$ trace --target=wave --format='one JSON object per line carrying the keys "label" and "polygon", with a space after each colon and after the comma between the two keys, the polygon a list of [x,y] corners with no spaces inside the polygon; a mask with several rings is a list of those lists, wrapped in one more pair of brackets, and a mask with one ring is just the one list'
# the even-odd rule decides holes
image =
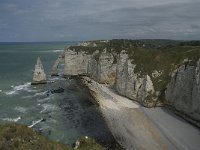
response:
{"label": "wave", "polygon": [[33,121],[31,125],[27,126],[30,128],[31,128],[42,121],[44,119],[42,118],[39,120]]}
{"label": "wave", "polygon": [[3,121],[16,122],[22,118],[20,117],[16,117],[18,118],[4,118],[2,119]]}
{"label": "wave", "polygon": [[[47,95],[47,91],[43,92],[36,93],[33,95],[22,96],[23,99],[36,98],[34,97],[42,96],[46,96]],[[36,91],[38,91],[37,89]],[[29,93],[29,90],[28,91]]]}
{"label": "wave", "polygon": [[63,50],[59,49],[57,50],[53,50],[54,53],[57,53],[65,51]]}
{"label": "wave", "polygon": [[[32,82],[28,82],[26,83],[21,85],[15,86],[11,85],[11,86],[13,89],[4,93],[7,95],[11,95],[16,94],[20,91],[22,90],[26,90],[26,91],[30,92],[30,89],[27,89],[30,87],[31,83]],[[31,91],[33,91],[32,89]]]}
{"label": "wave", "polygon": [[38,99],[36,100],[40,103],[43,103],[48,101],[52,99],[53,98],[53,94],[52,96],[46,97],[47,98]]}
{"label": "wave", "polygon": [[19,106],[17,106],[13,109],[21,113],[25,113],[26,112],[26,108]]}
{"label": "wave", "polygon": [[47,91],[43,91],[45,92],[41,92],[34,94],[35,98],[37,96],[43,96],[47,94]]}
{"label": "wave", "polygon": [[39,112],[41,113],[45,113],[55,111],[59,109],[60,108],[55,105],[49,104],[42,104],[44,105],[40,105],[44,108]]}
{"label": "wave", "polygon": [[33,92],[37,92],[38,90],[29,89],[25,89],[26,91],[30,93]]}

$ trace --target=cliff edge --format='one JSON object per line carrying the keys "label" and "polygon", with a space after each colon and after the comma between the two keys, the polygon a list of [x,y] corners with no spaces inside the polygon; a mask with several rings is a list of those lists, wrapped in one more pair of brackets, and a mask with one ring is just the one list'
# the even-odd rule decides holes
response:
{"label": "cliff edge", "polygon": [[68,47],[65,51],[65,63],[64,74],[65,76],[72,75],[86,75],[98,82],[101,83],[107,84],[115,89],[120,94],[140,103],[141,104],[146,107],[169,106],[173,108],[178,112],[194,123],[199,126],[200,118],[200,92],[199,88],[200,86],[199,82],[200,76],[199,77],[200,57],[200,43],[191,41],[186,42],[167,40],[111,40],[109,41],[91,41],[75,46]]}

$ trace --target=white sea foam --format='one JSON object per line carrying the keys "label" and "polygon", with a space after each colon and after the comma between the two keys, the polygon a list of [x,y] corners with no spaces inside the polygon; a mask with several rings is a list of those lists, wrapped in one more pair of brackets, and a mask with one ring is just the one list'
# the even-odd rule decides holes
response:
{"label": "white sea foam", "polygon": [[44,104],[40,106],[44,107],[43,108],[40,112],[41,113],[43,113],[55,111],[59,109],[56,105],[48,104]]}
{"label": "white sea foam", "polygon": [[0,90],[1,93],[3,91],[1,90]]}
{"label": "white sea foam", "polygon": [[37,92],[38,90],[29,89],[25,89],[26,91],[30,93],[33,92]]}
{"label": "white sea foam", "polygon": [[16,117],[18,118],[4,118],[2,119],[3,121],[16,122],[22,118],[20,117]]}
{"label": "white sea foam", "polygon": [[26,108],[19,106],[17,106],[13,109],[21,113],[25,113],[26,112]]}
{"label": "white sea foam", "polygon": [[44,119],[42,118],[39,120],[33,121],[31,125],[27,126],[30,128],[31,128],[42,121]]}
{"label": "white sea foam", "polygon": [[53,81],[61,79],[58,77],[52,77],[47,80],[52,81]]}
{"label": "white sea foam", "polygon": [[65,50],[57,49],[59,50],[53,50],[53,52],[57,53],[62,52]]}
{"label": "white sea foam", "polygon": [[[23,99],[34,98],[40,96],[45,96],[47,93],[47,91],[43,92],[35,93],[34,95],[22,96]],[[37,91],[37,90],[36,89],[36,91]]]}
{"label": "white sea foam", "polygon": [[26,83],[21,85],[15,86],[11,86],[13,89],[4,93],[7,95],[11,95],[16,94],[20,91],[23,90],[30,90],[28,88],[30,87],[31,83],[29,82]]}
{"label": "white sea foam", "polygon": [[40,92],[33,95],[35,96],[43,96],[47,94],[47,91],[43,92]]}
{"label": "white sea foam", "polygon": [[51,96],[44,98],[36,100],[39,102],[42,103],[49,101],[52,97],[49,97]]}

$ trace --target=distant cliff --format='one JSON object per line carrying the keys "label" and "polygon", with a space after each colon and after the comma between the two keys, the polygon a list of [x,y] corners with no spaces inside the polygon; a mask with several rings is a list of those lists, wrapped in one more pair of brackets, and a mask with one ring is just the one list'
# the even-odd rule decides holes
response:
{"label": "distant cliff", "polygon": [[64,75],[86,75],[101,83],[105,83],[114,88],[119,94],[139,102],[146,107],[151,107],[167,105],[172,107],[185,116],[196,123],[200,122],[200,77],[199,73],[200,65],[200,47],[197,41],[197,45],[193,42],[186,42],[167,40],[111,40],[109,41],[97,41],[85,42],[77,46],[72,46],[66,49],[64,58],[65,62]]}

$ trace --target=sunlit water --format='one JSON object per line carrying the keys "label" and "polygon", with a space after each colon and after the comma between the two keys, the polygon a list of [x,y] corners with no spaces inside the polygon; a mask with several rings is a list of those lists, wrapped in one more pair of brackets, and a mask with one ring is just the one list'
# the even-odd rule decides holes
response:
{"label": "sunlit water", "polygon": [[[83,136],[90,136],[108,144],[113,142],[113,138],[104,121],[100,114],[96,109],[96,108],[89,100],[89,96],[77,81],[73,79],[64,79],[60,77],[50,77],[50,73],[51,67],[58,56],[64,49],[65,45],[77,44],[75,43],[1,43],[0,46],[0,123],[3,123],[13,121],[21,124],[25,124],[40,132],[51,139],[70,144],[76,141],[77,138]],[[48,84],[35,86],[31,85],[34,66],[39,55],[41,58],[48,77]],[[61,88],[65,91],[59,94],[52,91]],[[60,75],[62,72],[63,64],[60,67]]]}

